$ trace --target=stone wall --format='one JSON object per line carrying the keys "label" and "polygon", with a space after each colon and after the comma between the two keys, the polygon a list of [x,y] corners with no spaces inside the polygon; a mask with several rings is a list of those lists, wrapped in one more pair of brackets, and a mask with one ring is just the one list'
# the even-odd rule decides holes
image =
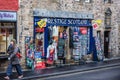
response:
{"label": "stone wall", "polygon": [[119,40],[119,34],[118,36],[119,32],[119,25],[118,21],[117,21],[120,17],[118,17],[118,14],[120,14],[120,8],[118,6],[120,5],[120,1],[118,0],[113,0],[113,3],[110,5],[109,5],[111,9],[112,13],[112,20],[111,25],[112,23],[112,27],[111,31],[112,29],[110,37],[111,41],[110,43],[111,45],[110,46],[112,55],[114,56],[112,57],[116,57],[120,56],[119,50],[118,46],[120,45],[119,42],[120,38]]}

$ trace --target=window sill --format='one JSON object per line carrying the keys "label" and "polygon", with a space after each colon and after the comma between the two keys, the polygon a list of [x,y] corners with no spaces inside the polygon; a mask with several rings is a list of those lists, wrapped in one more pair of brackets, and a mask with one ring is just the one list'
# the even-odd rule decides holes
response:
{"label": "window sill", "polygon": [[7,59],[8,57],[8,55],[0,55],[0,59]]}

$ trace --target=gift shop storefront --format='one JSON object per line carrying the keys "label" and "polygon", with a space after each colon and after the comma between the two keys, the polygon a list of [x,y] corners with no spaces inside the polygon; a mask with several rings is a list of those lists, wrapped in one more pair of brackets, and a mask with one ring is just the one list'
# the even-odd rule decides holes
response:
{"label": "gift shop storefront", "polygon": [[[40,61],[44,61],[47,66],[56,64],[69,64],[73,63],[82,59],[82,57],[90,53],[91,53],[92,49],[91,51],[92,45],[91,47],[92,31],[92,27],[91,20],[93,19],[93,15],[91,14],[83,14],[67,12],[59,12],[61,11],[55,12],[47,11],[47,12],[43,10],[44,11],[36,11],[35,9],[34,14],[34,34],[35,48],[36,52],[39,52],[41,56],[39,60]],[[65,15],[62,14],[68,14],[69,16]],[[71,16],[69,15],[73,15]]]}

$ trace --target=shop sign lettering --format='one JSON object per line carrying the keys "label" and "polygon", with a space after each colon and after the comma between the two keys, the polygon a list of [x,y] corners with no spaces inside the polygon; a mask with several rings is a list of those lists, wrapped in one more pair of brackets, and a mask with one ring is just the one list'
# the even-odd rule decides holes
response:
{"label": "shop sign lettering", "polygon": [[[87,19],[89,20],[85,19],[77,19],[63,18],[46,18],[47,20],[46,19],[46,24],[45,25],[48,26],[53,26],[55,25],[58,26],[56,25],[61,26],[92,26],[91,20]],[[43,28],[44,24],[45,22],[40,20],[42,20],[42,19],[38,17],[36,18],[35,18],[34,22],[35,20],[35,26],[39,26],[39,27]],[[45,19],[44,17],[43,19]],[[38,22],[39,22],[39,23],[38,24]]]}
{"label": "shop sign lettering", "polygon": [[17,20],[16,17],[16,12],[0,12],[0,20],[6,21],[4,20],[10,21],[8,20],[12,21],[16,21]]}
{"label": "shop sign lettering", "polygon": [[47,23],[50,24],[66,24],[64,25],[69,24],[67,25],[73,24],[71,25],[78,24],[80,25],[87,24],[87,20],[79,20],[67,19],[47,19]]}
{"label": "shop sign lettering", "polygon": [[87,20],[68,20],[68,24],[78,24],[82,25],[83,24],[87,24]]}

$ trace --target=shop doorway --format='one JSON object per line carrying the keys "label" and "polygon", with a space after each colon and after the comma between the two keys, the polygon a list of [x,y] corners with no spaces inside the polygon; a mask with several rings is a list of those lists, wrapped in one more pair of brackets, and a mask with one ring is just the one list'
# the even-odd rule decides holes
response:
{"label": "shop doorway", "polygon": [[109,58],[109,39],[110,31],[105,31],[104,34],[104,54],[105,58]]}
{"label": "shop doorway", "polygon": [[0,52],[1,54],[5,54],[7,50],[8,45],[10,44],[10,40],[14,38],[15,34],[14,36],[15,33],[15,30],[11,28],[0,28]]}
{"label": "shop doorway", "polygon": [[53,46],[55,49],[55,53],[53,54],[54,56],[54,60],[59,61],[57,60],[62,60],[63,62],[61,63],[65,64],[66,63],[65,59],[66,60],[67,57],[68,59],[69,47],[69,36],[68,31],[69,33],[69,27],[65,26],[49,26],[48,29],[48,42],[49,46],[48,44],[47,51],[47,57],[49,54],[49,50],[50,52],[51,47],[48,47],[52,45],[53,45]]}

